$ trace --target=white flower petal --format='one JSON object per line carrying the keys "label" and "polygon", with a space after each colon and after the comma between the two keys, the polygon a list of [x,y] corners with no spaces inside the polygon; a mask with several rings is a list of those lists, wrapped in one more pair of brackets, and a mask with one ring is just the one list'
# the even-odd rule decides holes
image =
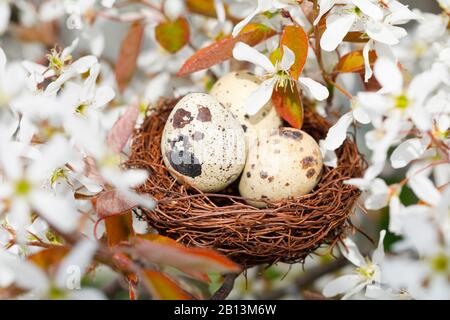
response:
{"label": "white flower petal", "polygon": [[332,51],[336,49],[350,30],[352,26],[356,19],[356,16],[353,14],[346,14],[337,17],[329,23],[330,18],[327,19],[327,27],[321,39],[320,44],[321,48],[326,51]]}
{"label": "white flower petal", "polygon": [[319,3],[320,10],[318,15],[314,22],[314,25],[317,25],[324,14],[326,14],[334,5],[336,1],[334,0],[320,0]]}
{"label": "white flower petal", "polygon": [[55,278],[55,282],[56,286],[62,289],[72,289],[68,287],[69,281],[74,275],[80,277],[79,279],[73,279],[81,281],[81,277],[82,277],[86,271],[97,249],[97,243],[89,239],[84,239],[75,246],[59,265]]}
{"label": "white flower petal", "polygon": [[357,267],[361,267],[362,266],[366,263],[364,258],[359,251],[358,247],[357,246],[354,241],[347,237],[344,241],[343,240],[344,244],[340,246],[340,250],[344,257]]}
{"label": "white flower petal", "polygon": [[383,12],[381,8],[369,0],[352,0],[353,4],[357,6],[362,12],[373,19],[377,20],[381,20],[383,17]]}
{"label": "white flower petal", "polygon": [[62,232],[69,233],[73,232],[77,228],[80,215],[75,208],[74,203],[65,198],[51,194],[47,192],[38,190],[40,191],[34,191],[30,197],[34,208],[38,211],[39,215],[47,221],[53,226]]}
{"label": "white flower petal", "polygon": [[356,107],[358,108],[353,109],[352,113],[355,120],[362,124],[368,124],[372,121],[371,120],[369,116],[364,110],[365,109],[360,108]]}
{"label": "white flower petal", "polygon": [[378,81],[383,88],[385,90],[390,93],[397,95],[401,93],[403,85],[403,77],[396,63],[391,60],[387,58],[380,57],[375,64],[374,69],[375,76]]}
{"label": "white flower petal", "polygon": [[8,27],[10,20],[11,11],[9,2],[7,1],[0,1],[0,35],[1,35],[5,32]]}
{"label": "white flower petal", "polygon": [[374,41],[371,38],[366,44],[363,49],[363,55],[365,67],[365,74],[364,79],[366,83],[371,77],[372,77],[373,73],[372,69],[370,65],[369,53],[373,48]]}
{"label": "white flower petal", "polygon": [[238,42],[233,49],[233,57],[238,60],[242,61],[246,61],[254,64],[261,67],[267,71],[271,73],[275,73],[275,68],[271,61],[264,55],[252,47],[242,42]]}
{"label": "white flower petal", "polygon": [[245,18],[236,25],[233,30],[232,35],[234,37],[239,34],[240,31],[258,14],[271,9],[272,7],[272,0],[258,0],[258,4],[256,9]]}
{"label": "white flower petal", "polygon": [[266,80],[253,92],[250,95],[245,102],[245,112],[251,116],[257,114],[260,109],[264,107],[271,98],[275,84],[276,84],[276,78],[271,78]]}
{"label": "white flower petal", "polygon": [[385,24],[376,22],[374,21],[370,21],[367,25],[366,31],[368,36],[376,41],[389,45],[395,45],[399,43],[399,40],[393,30],[392,30],[387,26]]}
{"label": "white flower petal", "polygon": [[380,232],[378,245],[376,250],[373,252],[372,257],[372,262],[377,265],[380,265],[383,261],[385,256],[384,249],[384,239],[386,234],[386,230],[381,230]]}
{"label": "white flower petal", "polygon": [[286,71],[289,70],[294,63],[295,61],[295,55],[293,51],[288,47],[284,45],[283,46],[283,56],[280,62],[279,66],[281,69]]}
{"label": "white flower petal", "polygon": [[327,150],[324,146],[324,140],[320,140],[319,143],[320,148],[323,160],[323,164],[330,167],[336,168],[338,163],[337,158],[335,151],[329,150]]}
{"label": "white flower petal", "polygon": [[311,95],[317,100],[322,101],[328,98],[329,94],[328,90],[325,86],[318,82],[310,78],[304,77],[300,77],[298,80],[303,86],[307,88]]}
{"label": "white flower petal", "polygon": [[428,146],[430,142],[430,138],[427,136],[421,139],[417,138],[409,139],[401,143],[393,152],[390,158],[391,162],[393,168],[401,168],[406,166],[412,161],[417,159],[423,155]]}
{"label": "white flower petal", "polygon": [[416,167],[410,169],[411,174],[409,176],[408,185],[414,192],[417,196],[419,198],[426,203],[430,204],[434,206],[437,206],[441,200],[441,195],[439,191],[435,186],[431,180],[424,174],[418,172]]}
{"label": "white flower petal", "polygon": [[347,136],[347,132],[348,128],[353,121],[353,117],[351,112],[348,112],[341,117],[329,130],[326,138],[324,143],[324,147],[329,150],[335,150],[340,147],[345,140]]}
{"label": "white flower petal", "polygon": [[322,294],[326,297],[333,297],[339,294],[341,294],[345,293],[358,286],[358,285],[361,281],[361,278],[357,275],[344,275],[333,280],[326,284],[322,292]]}

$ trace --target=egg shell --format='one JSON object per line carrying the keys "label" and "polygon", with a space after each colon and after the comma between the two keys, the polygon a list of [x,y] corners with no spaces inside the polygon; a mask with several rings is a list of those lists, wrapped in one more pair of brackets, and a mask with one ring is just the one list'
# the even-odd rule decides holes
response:
{"label": "egg shell", "polygon": [[[277,201],[292,197],[297,197],[308,193],[317,185],[323,164],[320,149],[317,143],[310,135],[303,131],[292,128],[282,128],[274,130],[264,138],[259,136],[255,144],[250,146],[246,164],[241,178],[239,184],[239,189],[241,196],[250,199]],[[258,201],[248,201],[248,203],[257,207],[264,207],[266,203]]]}
{"label": "egg shell", "polygon": [[161,143],[161,151],[165,165],[175,172],[175,177],[204,192],[215,192],[223,189],[238,178],[244,166],[247,152],[244,131],[234,116],[213,97],[204,93],[191,93],[182,98],[170,113],[163,132]]}
{"label": "egg shell", "polygon": [[254,91],[258,89],[262,81],[252,73],[246,70],[242,70],[229,73],[222,77],[215,83],[210,92],[216,99],[232,112],[244,129],[247,139],[253,139],[259,135],[264,135],[268,131],[278,128],[282,125],[282,120],[278,115],[274,106],[270,101],[257,113],[252,116],[248,115],[245,110],[245,104],[247,99]]}

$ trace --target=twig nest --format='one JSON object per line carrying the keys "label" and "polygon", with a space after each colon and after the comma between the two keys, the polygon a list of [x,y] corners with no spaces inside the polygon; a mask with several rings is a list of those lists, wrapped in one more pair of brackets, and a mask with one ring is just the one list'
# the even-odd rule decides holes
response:
{"label": "twig nest", "polygon": [[251,94],[257,90],[261,84],[261,80],[251,72],[244,70],[229,73],[222,77],[215,83],[210,92],[217,100],[230,110],[242,126],[245,132],[247,140],[252,140],[258,135],[279,127],[282,125],[282,120],[278,115],[271,101],[270,101],[257,113],[251,116],[246,113],[245,109],[245,105],[248,99],[251,99]]}
{"label": "twig nest", "polygon": [[233,115],[214,98],[208,94],[200,93],[192,93],[187,95],[177,103],[171,112],[164,128],[161,144],[162,157],[166,166],[172,170],[171,172],[175,177],[204,192],[213,192],[222,190],[238,178],[245,164],[247,150],[243,129]]}
{"label": "twig nest", "polygon": [[[307,194],[278,201],[267,201],[267,208],[259,208],[246,204],[243,198],[239,195],[237,185],[233,184],[219,194],[215,193],[203,193],[176,182],[176,178],[171,174],[173,170],[163,162],[161,151],[163,130],[166,124],[173,116],[172,110],[177,103],[178,99],[160,100],[156,107],[146,118],[139,129],[134,134],[131,154],[126,166],[130,168],[142,168],[150,172],[147,182],[137,188],[138,192],[151,195],[159,202],[154,210],[142,209],[142,217],[148,221],[149,225],[162,234],[189,246],[212,248],[224,254],[245,267],[268,263],[284,262],[289,263],[300,262],[322,245],[334,245],[342,239],[352,227],[350,217],[360,193],[359,188],[343,183],[348,179],[362,177],[367,164],[359,152],[353,139],[349,137],[337,151],[337,167],[323,166],[316,186]],[[305,103],[303,130],[318,141],[327,135],[330,124]],[[195,108],[191,113],[192,118],[199,115]]]}
{"label": "twig nest", "polygon": [[[307,194],[317,185],[322,168],[322,158],[319,146],[313,138],[305,132],[297,129],[287,127],[274,130],[265,137],[259,136],[254,145],[250,146],[247,161],[239,185],[239,192],[244,198],[251,199],[259,199],[274,202],[290,198],[295,198]],[[246,200],[247,203],[257,207],[266,207],[266,202]]]}

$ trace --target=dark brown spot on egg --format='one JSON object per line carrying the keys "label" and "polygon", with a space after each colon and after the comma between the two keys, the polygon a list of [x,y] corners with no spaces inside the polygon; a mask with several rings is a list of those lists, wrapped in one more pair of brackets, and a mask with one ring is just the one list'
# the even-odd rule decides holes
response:
{"label": "dark brown spot on egg", "polygon": [[275,177],[272,176],[268,177],[269,184],[271,182],[273,182],[274,178]]}
{"label": "dark brown spot on egg", "polygon": [[316,171],[313,169],[309,169],[306,174],[307,178],[311,178],[315,175]]}
{"label": "dark brown spot on egg", "polygon": [[266,179],[268,177],[268,173],[264,171],[260,171],[260,175],[261,179]]}
{"label": "dark brown spot on egg", "polygon": [[246,132],[247,132],[248,127],[246,125],[242,125],[243,131]]}
{"label": "dark brown spot on egg", "polygon": [[249,172],[246,173],[247,178],[250,178],[251,177],[251,173]]}
{"label": "dark brown spot on egg", "polygon": [[317,161],[314,157],[310,156],[307,156],[301,160],[302,168],[302,169],[306,169],[312,166],[317,163]]}
{"label": "dark brown spot on egg", "polygon": [[287,181],[285,184],[286,188],[287,187],[290,185]]}
{"label": "dark brown spot on egg", "polygon": [[212,118],[212,116],[209,108],[207,107],[202,106],[198,106],[198,113],[197,120],[201,121],[202,122],[210,122]]}
{"label": "dark brown spot on egg", "polygon": [[298,131],[281,128],[280,130],[279,128],[278,134],[283,137],[288,138],[295,140],[300,140],[303,138],[303,134],[302,133]]}
{"label": "dark brown spot on egg", "polygon": [[244,118],[248,120],[250,117],[247,113],[246,115],[245,113]]}
{"label": "dark brown spot on egg", "polygon": [[186,109],[180,108],[175,113],[173,119],[173,127],[176,128],[182,128],[186,125],[190,123],[193,119],[191,112],[184,110]]}

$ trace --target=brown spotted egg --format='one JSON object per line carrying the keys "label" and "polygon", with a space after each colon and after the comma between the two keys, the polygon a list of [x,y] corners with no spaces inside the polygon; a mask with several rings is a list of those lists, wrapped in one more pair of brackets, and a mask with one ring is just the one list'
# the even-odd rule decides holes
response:
{"label": "brown spotted egg", "polygon": [[264,133],[280,127],[282,123],[281,119],[278,115],[272,103],[268,102],[259,112],[252,116],[248,115],[245,110],[245,105],[246,99],[261,85],[261,80],[251,72],[244,70],[229,73],[219,79],[212,88],[210,94],[216,98],[221,103],[228,108],[241,124],[245,132],[247,139],[257,137],[261,132]]}
{"label": "brown spotted egg", "polygon": [[165,165],[170,169],[175,177],[204,192],[214,192],[222,190],[238,178],[244,166],[247,153],[244,132],[241,126],[231,113],[209,94],[201,93],[191,93],[182,98],[176,105],[170,114],[164,129],[161,142],[161,151]]}
{"label": "brown spotted egg", "polygon": [[[322,158],[319,146],[313,138],[305,132],[294,128],[282,128],[274,130],[265,137],[258,137],[256,144],[249,149],[247,160],[239,185],[240,195],[248,199],[261,199],[271,201],[278,201],[287,198],[300,196],[308,193],[317,185],[322,167]],[[248,203],[257,207],[264,207],[266,203],[257,201],[248,201]]]}

